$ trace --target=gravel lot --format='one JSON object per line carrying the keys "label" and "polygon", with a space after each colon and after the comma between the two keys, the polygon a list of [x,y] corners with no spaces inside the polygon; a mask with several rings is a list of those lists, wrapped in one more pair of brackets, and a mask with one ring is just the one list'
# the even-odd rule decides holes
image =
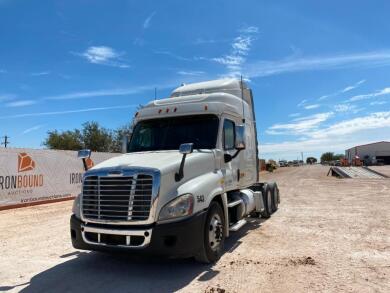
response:
{"label": "gravel lot", "polygon": [[[277,182],[280,187],[282,201],[279,210],[268,220],[253,220],[228,240],[226,252],[216,265],[201,265],[189,260],[137,259],[133,257],[78,251],[71,247],[68,224],[72,202],[65,202],[0,212],[0,291],[53,292],[70,292],[74,291],[95,292],[224,292],[324,292],[390,292],[390,179],[338,179],[325,176],[329,168],[320,166],[280,168],[274,173],[262,174],[263,180]],[[390,168],[382,167],[376,171],[390,173]]]}

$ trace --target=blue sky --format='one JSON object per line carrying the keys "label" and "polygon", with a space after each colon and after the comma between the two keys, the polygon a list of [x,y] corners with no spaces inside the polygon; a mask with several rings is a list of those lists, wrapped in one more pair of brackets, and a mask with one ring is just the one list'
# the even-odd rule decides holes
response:
{"label": "blue sky", "polygon": [[158,97],[167,97],[172,89],[184,82],[200,81],[222,77],[243,75],[254,91],[261,155],[266,158],[289,159],[311,155],[319,156],[324,151],[342,152],[350,146],[381,140],[390,140],[390,23],[388,19],[389,1],[195,1],[34,1],[0,0],[0,136],[10,135],[11,146],[40,148],[48,130],[65,130],[79,127],[83,122],[93,120],[108,128],[114,128],[126,124],[133,115],[136,105],[145,103],[154,98],[154,87],[158,88]]}

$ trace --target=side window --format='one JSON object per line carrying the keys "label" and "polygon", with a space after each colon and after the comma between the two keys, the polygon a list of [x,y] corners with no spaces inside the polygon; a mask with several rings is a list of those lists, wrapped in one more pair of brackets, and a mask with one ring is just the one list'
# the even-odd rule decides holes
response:
{"label": "side window", "polygon": [[223,146],[225,150],[227,150],[234,149],[235,145],[235,125],[233,121],[225,119],[224,121],[223,130]]}

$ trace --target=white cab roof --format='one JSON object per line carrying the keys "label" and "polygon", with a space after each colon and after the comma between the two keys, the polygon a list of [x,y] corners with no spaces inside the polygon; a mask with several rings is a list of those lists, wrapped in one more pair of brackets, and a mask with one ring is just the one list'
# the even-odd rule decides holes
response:
{"label": "white cab roof", "polygon": [[[223,79],[184,85],[178,88],[173,91],[170,98],[152,101],[139,111],[138,119],[146,119],[150,118],[183,115],[212,113],[219,114],[226,112],[235,113],[242,116],[243,106],[246,118],[253,119],[251,110],[252,104],[252,100],[250,90],[243,81],[243,90],[241,90],[241,81],[234,79]],[[244,99],[244,104],[242,98],[242,94]]]}

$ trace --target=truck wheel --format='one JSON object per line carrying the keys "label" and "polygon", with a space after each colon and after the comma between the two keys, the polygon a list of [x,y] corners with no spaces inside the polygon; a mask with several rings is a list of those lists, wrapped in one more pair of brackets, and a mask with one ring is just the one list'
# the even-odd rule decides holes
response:
{"label": "truck wheel", "polygon": [[272,209],[272,213],[276,212],[278,208],[279,198],[279,190],[276,184],[274,183],[270,183],[269,186],[270,190],[271,188],[272,200],[272,205],[271,203]]}
{"label": "truck wheel", "polygon": [[272,194],[271,190],[268,185],[264,185],[262,192],[263,199],[264,205],[264,210],[261,214],[262,218],[270,218],[270,217],[272,213]]}
{"label": "truck wheel", "polygon": [[224,249],[225,231],[225,224],[223,211],[220,205],[216,202],[212,202],[209,207],[208,212],[206,218],[204,229],[204,243],[203,248],[195,258],[198,261],[204,263],[211,263],[215,262],[220,258],[222,254]]}

